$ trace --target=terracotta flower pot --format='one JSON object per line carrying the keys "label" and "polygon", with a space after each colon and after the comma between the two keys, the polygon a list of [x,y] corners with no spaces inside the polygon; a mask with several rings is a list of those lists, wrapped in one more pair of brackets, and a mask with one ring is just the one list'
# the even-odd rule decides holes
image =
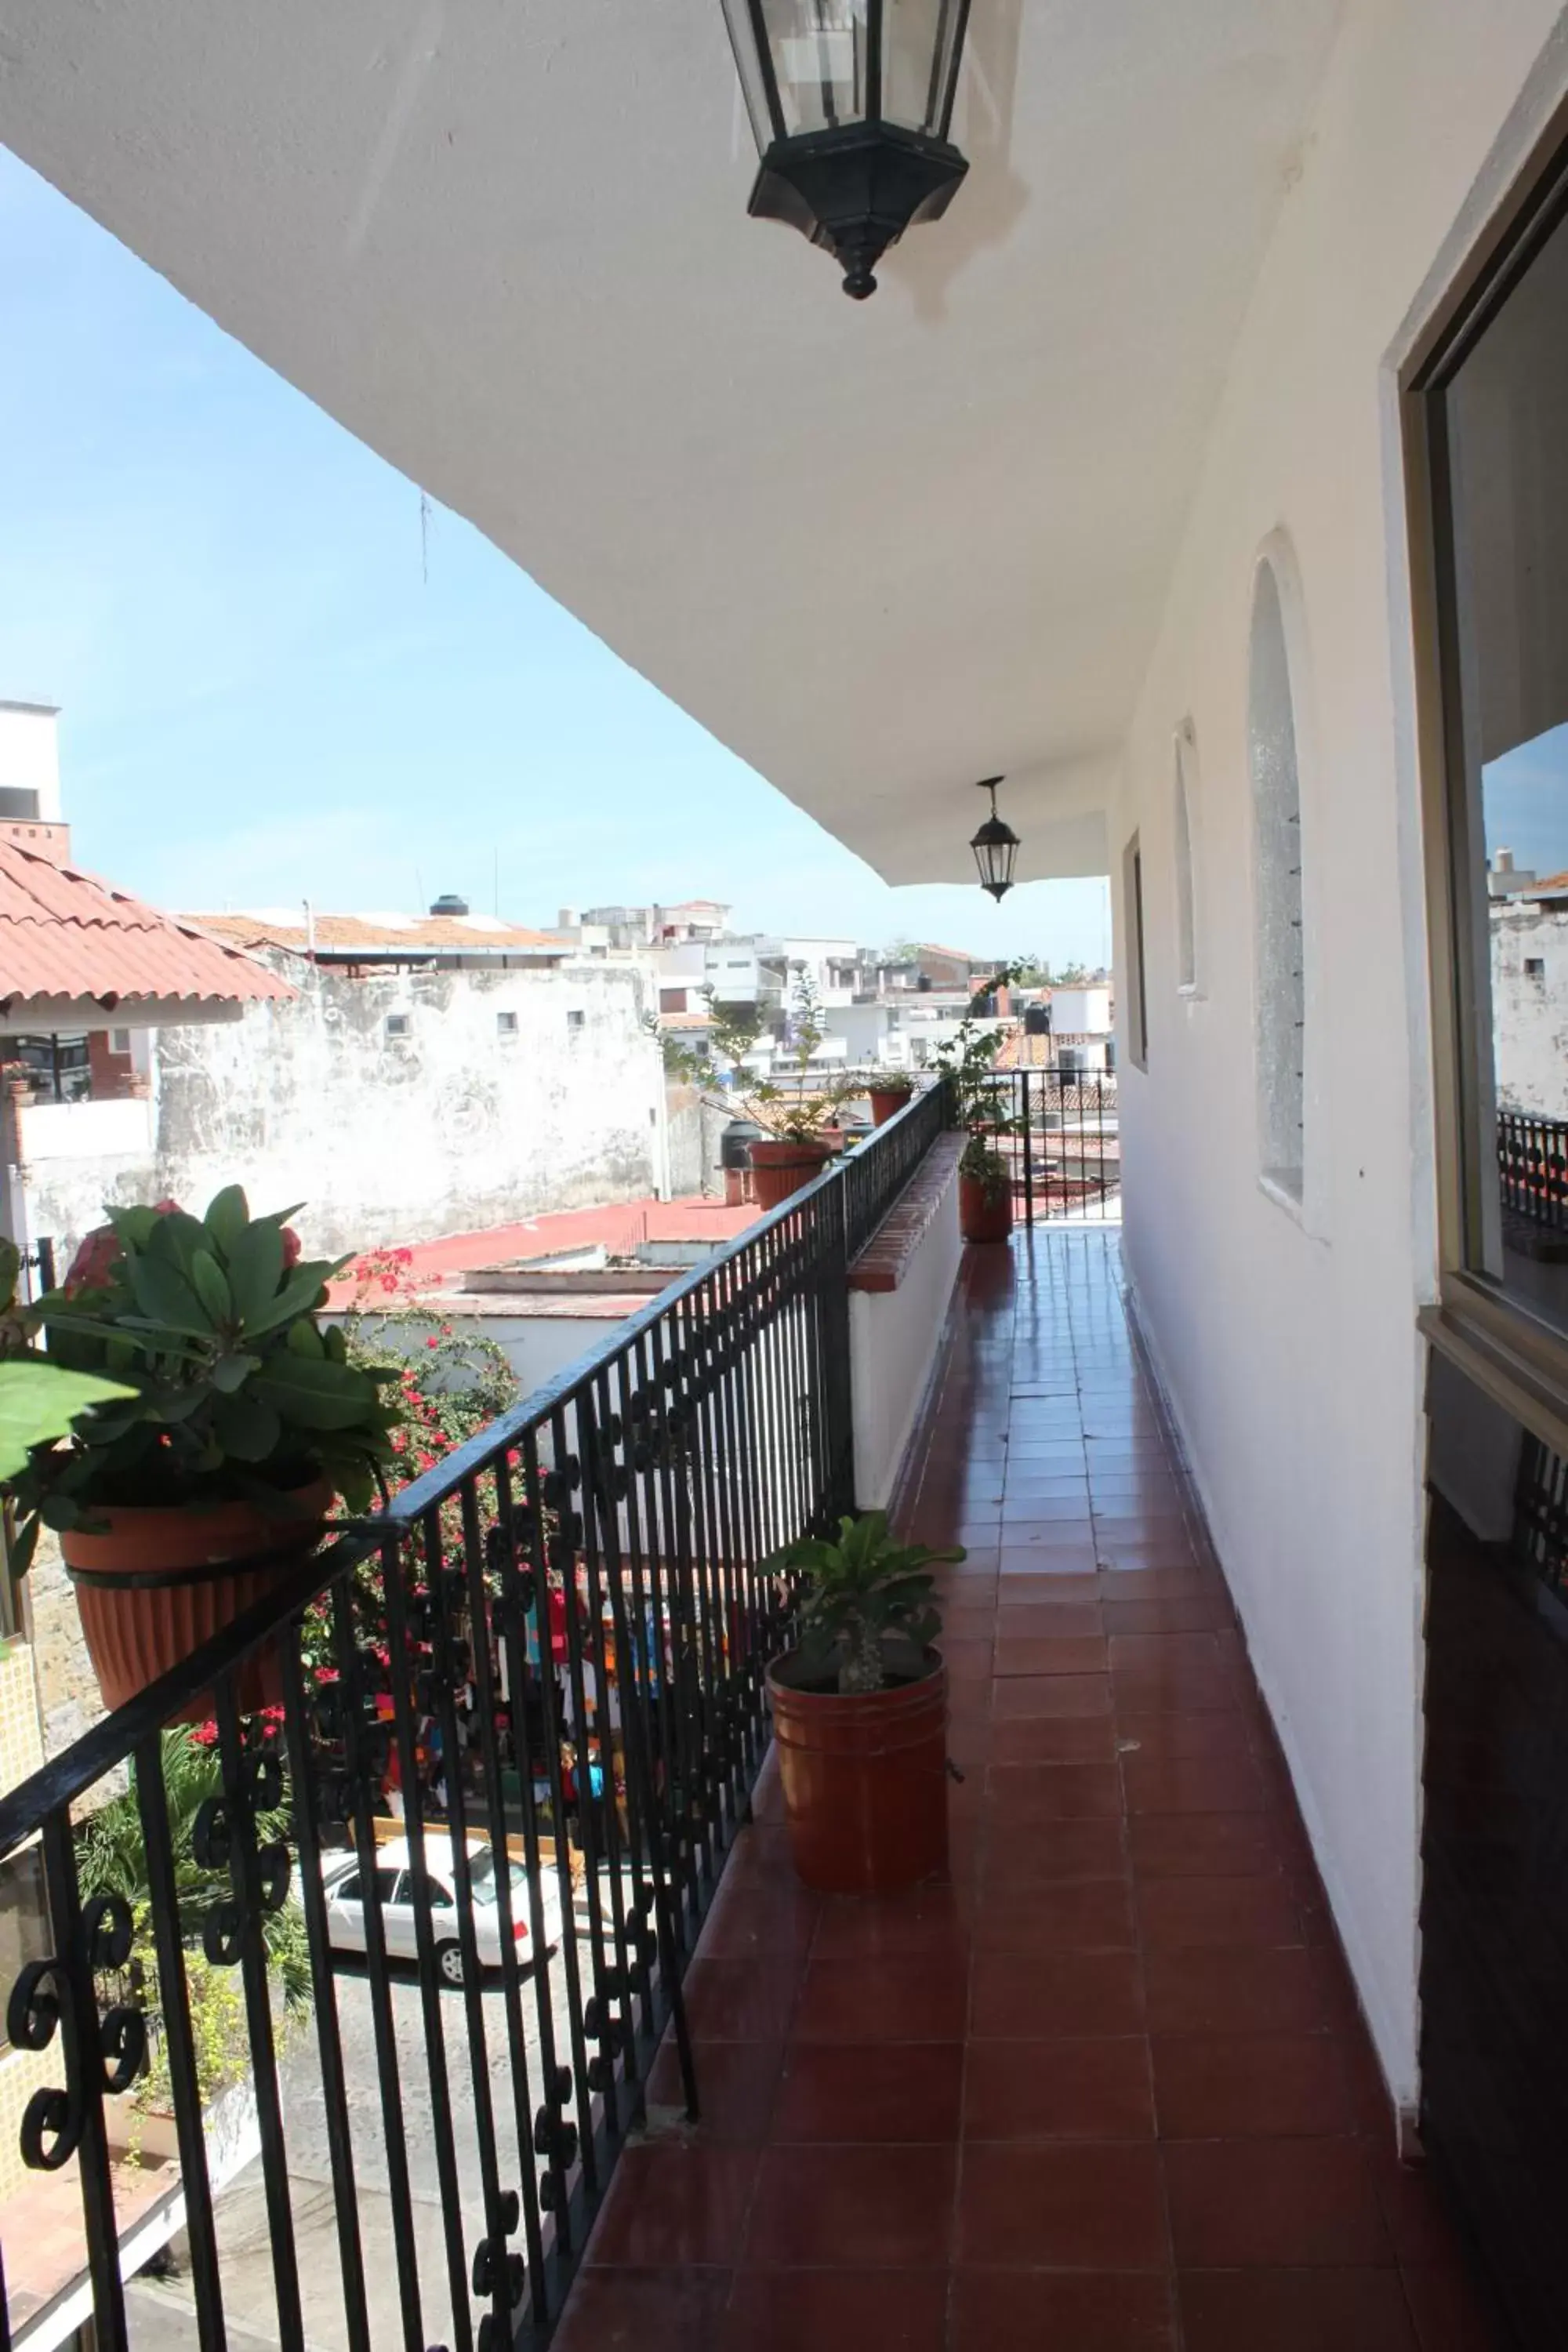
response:
{"label": "terracotta flower pot", "polygon": [[993,1192],[981,1179],[961,1175],[959,1208],[962,1236],[968,1243],[1005,1243],[1009,1239],[1013,1223],[1013,1202],[1010,1184]]}
{"label": "terracotta flower pot", "polygon": [[825,1139],[757,1139],[749,1145],[757,1205],[763,1211],[775,1209],[818,1175],[832,1154],[832,1147]]}
{"label": "terracotta flower pot", "polygon": [[[102,1507],[92,1515],[106,1524],[98,1531],[66,1530],[60,1538],[62,1556],[73,1580],[85,1639],[106,1708],[117,1709],[192,1654],[257,1601],[319,1541],[333,1498],[331,1487],[321,1480],[294,1492],[295,1513],[285,1518],[266,1515],[251,1501],[235,1501],[202,1512],[179,1508]],[[247,1661],[238,1675],[237,1695],[242,1713],[281,1702],[280,1670],[274,1644],[269,1643]],[[198,1722],[211,1714],[210,1695],[203,1694],[174,1719]]]}
{"label": "terracotta flower pot", "polygon": [[824,1892],[875,1894],[908,1887],[942,1873],[947,1861],[946,1673],[938,1653],[931,1652],[931,1671],[920,1681],[866,1695],[804,1692],[779,1681],[771,1670],[767,1678],[795,1870],[805,1885]]}
{"label": "terracotta flower pot", "polygon": [[898,1114],[912,1097],[912,1088],[882,1088],[872,1087],[868,1091],[874,1123],[879,1127]]}

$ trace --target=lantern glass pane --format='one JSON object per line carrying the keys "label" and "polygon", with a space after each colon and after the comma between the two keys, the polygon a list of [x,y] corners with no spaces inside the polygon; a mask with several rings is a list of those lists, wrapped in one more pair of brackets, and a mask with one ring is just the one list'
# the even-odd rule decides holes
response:
{"label": "lantern glass pane", "polygon": [[949,125],[963,12],[962,0],[884,0],[882,114],[886,120],[918,132],[946,137]]}
{"label": "lantern glass pane", "polygon": [[[866,113],[868,17],[877,0],[750,0],[748,16],[763,24],[779,102],[780,130],[784,136],[796,136],[861,121]],[[746,0],[731,0],[732,12]]]}

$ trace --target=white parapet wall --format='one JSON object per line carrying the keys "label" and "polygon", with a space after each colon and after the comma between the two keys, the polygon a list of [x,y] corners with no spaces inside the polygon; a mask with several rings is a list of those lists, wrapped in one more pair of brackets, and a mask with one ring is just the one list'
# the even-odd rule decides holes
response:
{"label": "white parapet wall", "polygon": [[890,1501],[933,1366],[961,1258],[956,1153],[942,1143],[927,1160],[851,1275],[850,1354],[856,1499],[861,1509],[882,1508]]}

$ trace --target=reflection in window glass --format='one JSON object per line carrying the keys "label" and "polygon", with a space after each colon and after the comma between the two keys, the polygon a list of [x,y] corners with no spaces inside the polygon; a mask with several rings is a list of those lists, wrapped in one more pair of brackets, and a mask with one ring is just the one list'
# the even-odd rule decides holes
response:
{"label": "reflection in window glass", "polygon": [[1441,398],[1452,535],[1446,618],[1449,643],[1450,769],[1456,793],[1450,824],[1457,916],[1467,1264],[1547,1319],[1568,1329],[1568,226],[1552,234],[1467,353]]}

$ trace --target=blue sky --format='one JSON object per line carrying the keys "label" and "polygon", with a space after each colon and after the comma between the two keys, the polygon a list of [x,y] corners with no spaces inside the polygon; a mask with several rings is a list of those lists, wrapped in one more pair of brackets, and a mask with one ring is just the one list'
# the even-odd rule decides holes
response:
{"label": "blue sky", "polygon": [[1512,849],[1516,867],[1543,876],[1568,870],[1568,724],[1552,729],[1488,764],[1484,773],[1484,807],[1486,843],[1489,858],[1500,848]]}
{"label": "blue sky", "polygon": [[973,886],[894,890],[621,662],[462,520],[434,507],[422,534],[419,491],[272,373],[20,163],[0,149],[0,259],[7,358],[0,375],[0,446],[8,455],[0,533],[0,698],[60,704],[63,794],[80,862],[167,907],[195,910],[314,900],[319,909],[410,908],[446,889],[489,908],[522,921],[552,922],[559,906],[705,896],[732,901],[740,927],[853,934],[871,944],[904,935],[1097,964],[1110,952],[1105,888],[1100,882],[1021,885],[999,909]]}

